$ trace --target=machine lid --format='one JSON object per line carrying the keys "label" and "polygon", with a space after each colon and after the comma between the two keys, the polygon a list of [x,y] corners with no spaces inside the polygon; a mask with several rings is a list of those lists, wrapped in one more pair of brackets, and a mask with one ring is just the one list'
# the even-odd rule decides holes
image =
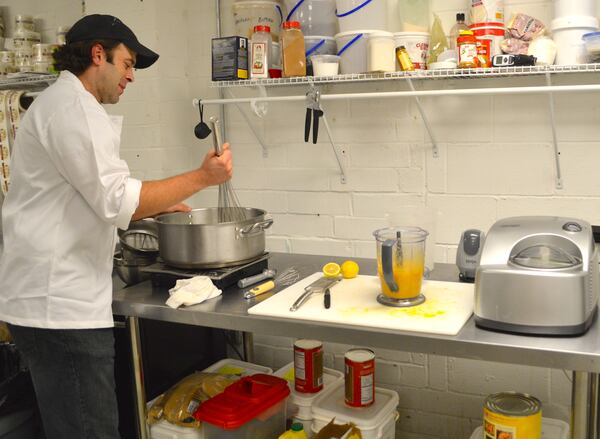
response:
{"label": "machine lid", "polygon": [[510,257],[510,261],[516,265],[527,268],[538,269],[557,269],[572,268],[582,264],[582,258],[571,254],[559,247],[547,244],[540,244],[528,247]]}

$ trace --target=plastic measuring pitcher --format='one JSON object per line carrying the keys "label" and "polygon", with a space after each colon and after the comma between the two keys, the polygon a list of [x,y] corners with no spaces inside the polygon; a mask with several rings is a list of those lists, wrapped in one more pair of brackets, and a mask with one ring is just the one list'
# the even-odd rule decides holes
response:
{"label": "plastic measuring pitcher", "polygon": [[419,227],[390,227],[376,230],[373,234],[376,240],[377,250],[377,266],[383,295],[392,299],[411,299],[420,296],[422,282],[425,266],[425,243],[429,232]]}

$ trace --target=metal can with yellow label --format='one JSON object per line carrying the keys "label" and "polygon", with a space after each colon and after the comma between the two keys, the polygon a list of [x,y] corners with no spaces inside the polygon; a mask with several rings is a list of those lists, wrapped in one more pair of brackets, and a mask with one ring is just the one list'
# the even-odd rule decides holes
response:
{"label": "metal can with yellow label", "polygon": [[490,395],[485,399],[483,411],[484,417],[483,427],[484,433],[484,439],[541,439],[542,411],[542,403],[536,398],[527,394],[515,392],[501,392]]}

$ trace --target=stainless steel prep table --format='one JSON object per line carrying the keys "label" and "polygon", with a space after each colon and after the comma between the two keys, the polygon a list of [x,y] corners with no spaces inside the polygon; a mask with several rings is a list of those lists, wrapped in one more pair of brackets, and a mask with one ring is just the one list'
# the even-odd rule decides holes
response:
{"label": "stainless steel prep table", "polygon": [[[319,339],[333,342],[391,349],[403,351],[570,370],[574,371],[573,376],[573,399],[571,426],[571,439],[598,439],[597,415],[598,379],[600,372],[600,326],[596,320],[585,335],[578,337],[542,337],[522,336],[493,332],[477,328],[472,317],[456,336],[449,336],[332,324],[249,315],[246,310],[273,293],[268,293],[249,301],[242,298],[242,291],[232,286],[220,297],[194,306],[174,310],[164,304],[169,294],[166,288],[152,286],[150,280],[114,293],[113,308],[114,314],[128,317],[132,344],[141,438],[146,438],[144,423],[145,397],[141,379],[142,361],[139,343],[138,318],[142,318],[241,331],[248,334],[253,333]],[[320,270],[323,264],[332,260],[342,262],[344,258],[324,256],[271,253],[268,266],[281,271],[290,266],[298,267],[302,278]],[[454,281],[458,280],[458,272],[453,264],[437,264],[431,276],[434,280]],[[376,274],[376,261],[369,259],[354,259],[360,264],[361,274]]]}

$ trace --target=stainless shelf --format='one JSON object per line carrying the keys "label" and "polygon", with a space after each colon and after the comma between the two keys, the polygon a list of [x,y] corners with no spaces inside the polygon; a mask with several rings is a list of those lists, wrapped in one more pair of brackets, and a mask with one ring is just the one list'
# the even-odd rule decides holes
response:
{"label": "stainless shelf", "polygon": [[20,73],[16,74],[10,74],[0,79],[0,88],[28,87],[37,86],[46,86],[51,84],[57,79],[57,75],[52,74],[34,73]]}
{"label": "stainless shelf", "polygon": [[586,64],[566,66],[534,66],[512,67],[500,67],[481,69],[447,69],[406,72],[351,74],[333,76],[317,77],[303,77],[225,81],[211,81],[211,88],[267,86],[283,86],[309,84],[317,84],[384,81],[403,79],[444,79],[494,77],[506,77],[553,74],[600,72],[600,63]]}

